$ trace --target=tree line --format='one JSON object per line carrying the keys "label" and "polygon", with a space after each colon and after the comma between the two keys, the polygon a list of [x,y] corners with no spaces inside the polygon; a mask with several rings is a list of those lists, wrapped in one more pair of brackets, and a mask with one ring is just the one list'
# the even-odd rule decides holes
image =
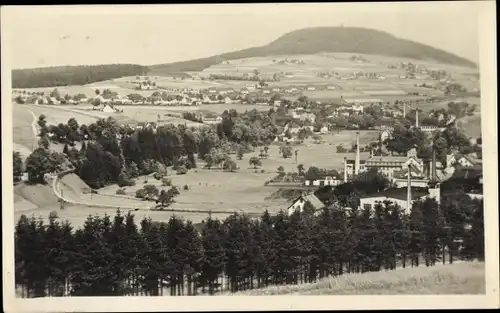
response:
{"label": "tree line", "polygon": [[128,76],[143,75],[149,71],[148,67],[132,64],[113,64],[109,65],[75,66],[66,66],[26,69],[18,69],[12,71],[12,88],[31,88],[90,84],[91,83]]}
{"label": "tree line", "polygon": [[[213,155],[220,152],[227,155],[236,153],[241,160],[243,154],[251,151],[256,147],[271,143],[279,131],[271,122],[271,113],[262,113],[255,110],[240,114],[233,109],[222,113],[222,122],[216,125],[199,128],[170,124],[154,127],[135,128],[120,125],[112,118],[98,120],[90,125],[80,124],[72,117],[67,124],[47,125],[46,117],[42,115],[37,122],[40,129],[39,147],[27,161],[26,167],[30,169],[33,177],[41,177],[55,169],[55,163],[46,160],[57,160],[63,162],[58,154],[51,153],[49,149],[50,141],[65,144],[64,155],[80,177],[92,188],[100,188],[109,184],[117,183],[121,186],[133,184],[132,179],[140,175],[151,174],[157,170],[158,164],[167,166],[184,167],[188,170],[197,166],[197,158],[213,165]],[[77,150],[76,143],[81,143],[81,147]]]}
{"label": "tree line", "polygon": [[144,217],[137,226],[131,211],[124,215],[119,210],[114,217],[89,216],[82,227],[75,229],[68,221],[60,221],[54,213],[50,214],[47,225],[40,218],[21,216],[15,229],[15,280],[24,297],[64,296],[185,295],[214,294],[224,292],[233,292],[276,285],[312,282],[325,277],[414,266],[432,266],[439,262],[453,262],[457,260],[484,259],[483,200],[473,200],[461,193],[443,195],[440,206],[433,198],[415,202],[410,214],[405,214],[398,206],[391,203],[380,203],[371,208],[350,209],[334,205],[315,213],[307,204],[302,212],[298,211],[290,215],[282,211],[273,217],[266,211],[258,219],[236,213],[223,220],[209,218],[197,226],[173,215],[168,222],[156,222]]}

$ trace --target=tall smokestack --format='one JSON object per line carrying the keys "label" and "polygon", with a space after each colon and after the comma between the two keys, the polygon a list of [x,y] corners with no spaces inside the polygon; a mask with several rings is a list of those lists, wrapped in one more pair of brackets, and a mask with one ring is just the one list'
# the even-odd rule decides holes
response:
{"label": "tall smokestack", "polygon": [[432,170],[431,174],[431,178],[433,181],[436,180],[437,175],[436,170],[436,151],[434,145],[432,147],[432,167],[431,165]]}
{"label": "tall smokestack", "polygon": [[344,157],[344,183],[347,183],[347,176],[348,178],[347,173],[347,157]]}
{"label": "tall smokestack", "polygon": [[360,131],[356,132],[356,149],[355,166],[355,175],[357,175],[359,174],[360,162],[360,155],[359,138],[359,132]]}
{"label": "tall smokestack", "polygon": [[411,167],[412,166],[408,165],[408,169],[407,186],[407,206],[406,211],[407,209],[407,214],[410,214],[411,206],[411,201],[412,197],[411,190]]}
{"label": "tall smokestack", "polygon": [[418,128],[419,128],[419,111],[420,110],[416,109],[416,120],[415,127]]}

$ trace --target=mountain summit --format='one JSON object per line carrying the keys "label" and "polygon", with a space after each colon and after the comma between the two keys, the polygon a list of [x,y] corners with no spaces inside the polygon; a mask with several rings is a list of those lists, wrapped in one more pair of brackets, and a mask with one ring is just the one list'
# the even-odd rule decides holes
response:
{"label": "mountain summit", "polygon": [[229,60],[277,55],[293,55],[322,53],[353,53],[377,55],[431,61],[441,63],[474,68],[478,66],[474,62],[445,51],[426,45],[412,41],[399,38],[385,32],[371,29],[356,27],[316,27],[297,30],[288,33],[267,45],[222,54],[215,56],[187,61],[156,65],[150,67],[154,71],[168,72],[199,71],[218,63],[222,60]]}

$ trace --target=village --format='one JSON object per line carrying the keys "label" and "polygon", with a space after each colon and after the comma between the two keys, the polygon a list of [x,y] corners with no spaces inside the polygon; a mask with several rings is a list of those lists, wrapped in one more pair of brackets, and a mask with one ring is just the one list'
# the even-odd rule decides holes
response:
{"label": "village", "polygon": [[[123,12],[118,5],[104,15],[104,7],[75,10],[69,7],[48,15],[48,8],[26,15],[12,11],[6,35],[9,64],[8,103],[3,103],[11,130],[2,136],[12,143],[12,171],[4,200],[6,233],[13,236],[7,272],[17,310],[31,311],[22,302],[35,306],[42,300],[77,297],[136,297],[258,295],[490,295],[490,242],[484,229],[491,230],[484,203],[492,204],[482,177],[491,180],[491,142],[490,88],[485,89],[493,67],[483,61],[487,51],[476,33],[487,14],[456,2],[454,8],[405,4],[368,6],[308,4],[264,4],[257,6],[195,5],[199,10],[184,9],[181,5],[151,7],[150,14],[141,14],[141,5]],[[105,308],[116,309],[113,301],[103,301]],[[298,302],[287,307],[313,306]],[[90,311],[76,306],[67,310]]]}

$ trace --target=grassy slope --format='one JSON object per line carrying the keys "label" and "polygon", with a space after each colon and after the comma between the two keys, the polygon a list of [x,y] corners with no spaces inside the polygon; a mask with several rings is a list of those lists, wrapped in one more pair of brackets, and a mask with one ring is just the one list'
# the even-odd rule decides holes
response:
{"label": "grassy slope", "polygon": [[233,294],[238,296],[255,295],[400,295],[404,294],[409,295],[430,294],[434,295],[441,294],[485,294],[485,272],[484,263],[472,263],[458,263],[443,265],[437,265],[433,267],[424,267],[400,269],[388,272],[375,272],[360,274],[348,274],[334,278],[322,279],[318,283],[272,287]]}
{"label": "grassy slope", "polygon": [[186,71],[200,71],[223,60],[228,60],[275,55],[296,54],[312,54],[322,52],[345,52],[382,55],[420,60],[433,60],[441,63],[458,65],[470,67],[477,67],[473,62],[444,51],[425,45],[407,40],[397,38],[385,32],[361,28],[347,27],[319,27],[298,30],[286,34],[270,44],[260,47],[256,47],[200,59],[150,66],[151,74],[161,74]]}

